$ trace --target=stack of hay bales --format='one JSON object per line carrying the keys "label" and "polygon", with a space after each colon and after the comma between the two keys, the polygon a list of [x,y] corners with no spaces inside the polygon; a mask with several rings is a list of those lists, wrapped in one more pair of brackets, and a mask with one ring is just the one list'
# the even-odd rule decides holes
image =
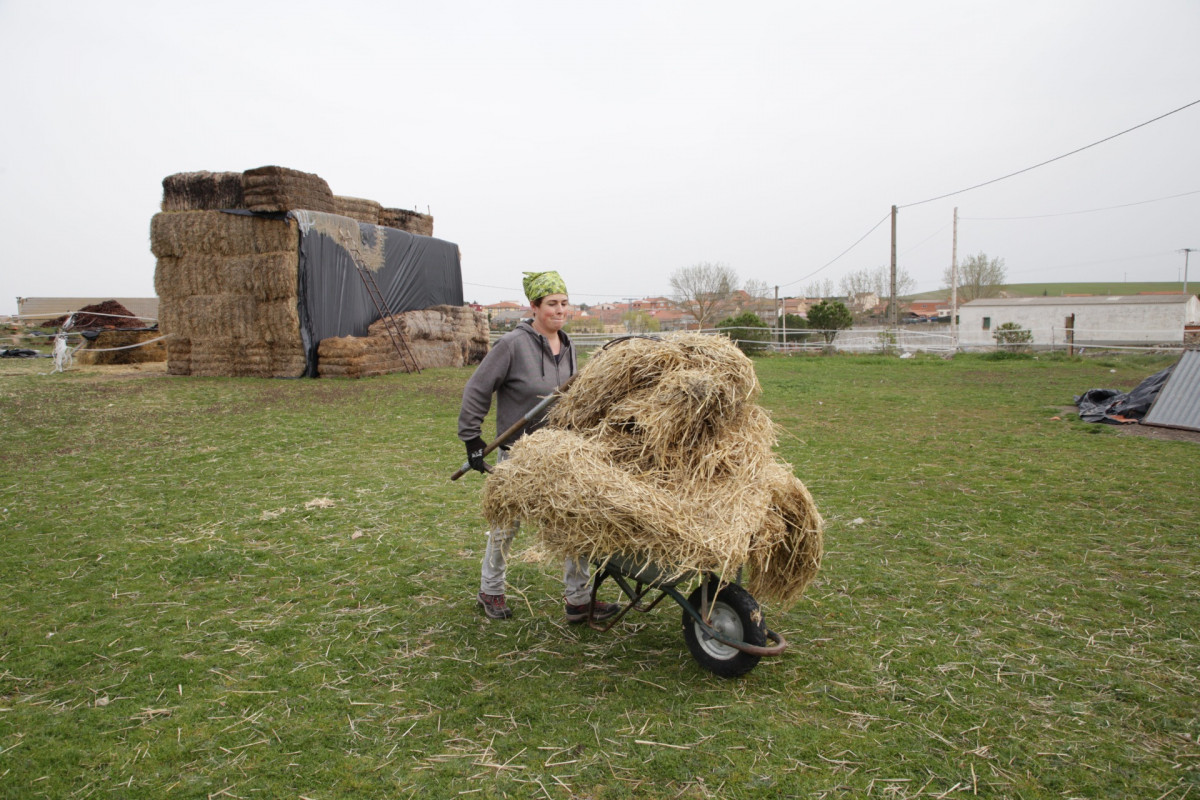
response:
{"label": "stack of hay bales", "polygon": [[433,236],[433,216],[396,208],[382,208],[379,215],[379,225],[396,229],[419,235]]}
{"label": "stack of hay bales", "polygon": [[363,223],[374,225],[380,225],[380,215],[383,208],[381,204],[369,199],[335,195],[333,199],[337,215],[351,218]]}
{"label": "stack of hay bales", "polygon": [[[167,345],[168,373],[182,375],[296,377],[305,373],[306,359],[300,332],[298,288],[299,232],[295,221],[222,213],[224,209],[280,213],[299,209],[341,215],[351,220],[432,236],[433,217],[384,207],[373,200],[334,195],[327,182],[318,175],[278,166],[265,166],[241,172],[186,172],[163,179],[162,211],[151,222],[151,250],[157,258],[155,285],[160,301],[159,328],[170,335]],[[356,353],[337,356],[343,361],[373,364],[365,374],[376,374],[375,344],[359,343],[347,346]],[[347,221],[355,241],[359,240],[357,225]],[[433,364],[443,358],[432,353],[427,356]],[[388,340],[392,358],[397,357]],[[336,363],[327,374],[336,373]]]}
{"label": "stack of hay bales", "polygon": [[424,367],[462,366],[479,364],[486,355],[490,345],[488,324],[486,314],[466,306],[437,305],[427,309],[410,311],[397,316],[400,329],[406,336],[420,365]]}
{"label": "stack of hay bales", "polygon": [[[456,367],[479,363],[487,352],[489,343],[486,315],[467,307],[440,305],[425,309],[401,313],[391,317],[408,342],[409,351],[420,367]],[[408,370],[408,360],[398,353],[382,319],[370,325],[367,337],[335,337],[322,340],[318,348],[318,374],[322,377],[366,377]]]}
{"label": "stack of hay bales", "polygon": [[250,210],[262,212],[285,212],[290,210],[301,209],[329,213],[338,213],[333,193],[325,180],[314,174],[277,166],[266,166],[245,171],[242,175],[246,207]]}
{"label": "stack of hay bales", "polygon": [[750,568],[749,591],[760,599],[794,603],[817,573],[823,550],[823,522],[807,489],[773,453],[775,430],[765,411],[754,402],[761,391],[750,360],[725,338],[683,332],[657,340],[634,338],[595,353],[548,416],[548,427],[520,439],[484,485],[484,515],[495,528],[520,520],[537,527],[543,551],[554,556],[583,555],[596,562],[618,554],[642,564],[652,563],[675,575],[707,570],[729,578],[742,565]]}
{"label": "stack of hay bales", "polygon": [[178,375],[223,376],[297,377],[304,373],[306,364],[298,311],[299,232],[295,221],[226,214],[212,209],[157,213],[151,223],[151,250],[157,258],[155,286],[159,299],[159,329],[172,335],[167,341],[168,373]]}

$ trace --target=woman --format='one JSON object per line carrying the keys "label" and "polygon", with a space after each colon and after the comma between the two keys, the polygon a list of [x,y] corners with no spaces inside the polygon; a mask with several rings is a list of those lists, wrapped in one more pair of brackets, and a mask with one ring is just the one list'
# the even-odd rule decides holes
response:
{"label": "woman", "polygon": [[[499,339],[465,385],[458,425],[458,437],[465,442],[470,467],[481,472],[491,471],[482,456],[487,445],[481,437],[481,425],[490,408],[494,393],[497,403],[497,431],[506,431],[546,396],[550,395],[577,370],[576,354],[570,338],[562,331],[569,305],[566,285],[557,272],[524,273],[523,288],[533,310],[533,317]],[[505,619],[512,616],[505,599],[506,559],[519,525],[507,529],[490,531],[483,561],[478,604],[489,619]],[[619,611],[618,605],[597,601],[592,608],[588,565],[583,557],[566,558],[564,572],[566,615],[569,623],[585,622],[590,612],[593,619],[607,619]],[[543,418],[530,420],[514,439],[541,426]],[[506,459],[507,447],[500,447],[499,461]]]}

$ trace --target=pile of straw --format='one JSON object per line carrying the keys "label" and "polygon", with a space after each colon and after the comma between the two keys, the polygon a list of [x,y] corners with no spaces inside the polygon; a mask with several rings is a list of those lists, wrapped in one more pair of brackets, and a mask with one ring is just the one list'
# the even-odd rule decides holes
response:
{"label": "pile of straw", "polygon": [[[420,368],[455,367],[479,363],[487,352],[489,344],[486,316],[468,307],[440,305],[425,309],[406,312],[391,316],[408,344],[408,348]],[[355,378],[407,371],[409,361],[398,353],[382,319],[370,325],[366,337],[335,337],[322,340],[318,348],[318,375],[322,377],[346,377]]]}
{"label": "pile of straw", "polygon": [[71,326],[72,330],[99,330],[143,328],[147,326],[147,321],[137,317],[119,301],[112,299],[95,304],[85,305],[75,312],[41,323],[43,327],[62,328],[68,319],[72,319]]}
{"label": "pile of straw", "polygon": [[154,286],[159,297],[159,329],[172,335],[167,341],[168,372],[176,375],[298,377],[304,373],[306,360],[300,333],[298,297],[299,231],[294,221],[202,211],[160,212],[151,221],[151,250],[157,258]]}
{"label": "pile of straw", "polygon": [[95,339],[84,338],[84,346],[76,352],[74,358],[78,363],[88,365],[114,365],[162,362],[167,360],[166,344],[161,340],[143,345],[141,343],[160,338],[161,333],[155,329],[140,329],[138,330],[105,330],[98,333]]}
{"label": "pile of straw", "polygon": [[360,222],[376,225],[380,225],[380,214],[382,210],[382,205],[374,200],[345,196],[335,195],[333,199],[336,213],[342,216],[349,217]]}
{"label": "pile of straw", "polygon": [[818,572],[822,554],[823,523],[810,494],[788,465],[774,457],[775,428],[755,401],[761,391],[750,360],[725,338],[682,332],[658,340],[630,339],[600,351],[588,361],[573,384],[549,414],[547,427],[518,441],[486,482],[483,497],[484,515],[495,528],[520,520],[538,527],[541,549],[553,556],[584,554],[595,562],[618,555],[657,565],[676,575],[709,570],[729,580],[740,566],[749,567],[748,590],[757,597],[787,604],[795,601]]}
{"label": "pile of straw", "polygon": [[240,209],[246,208],[243,191],[243,177],[241,172],[217,172],[200,171],[173,174],[163,179],[163,196],[161,211]]}
{"label": "pile of straw", "polygon": [[245,171],[242,175],[245,206],[252,211],[269,212],[282,212],[297,209],[302,209],[337,214],[333,193],[325,180],[314,174],[277,166],[265,166]]}
{"label": "pile of straw", "polygon": [[404,209],[392,208],[382,208],[379,215],[379,220],[377,224],[419,235],[433,236],[433,217]]}

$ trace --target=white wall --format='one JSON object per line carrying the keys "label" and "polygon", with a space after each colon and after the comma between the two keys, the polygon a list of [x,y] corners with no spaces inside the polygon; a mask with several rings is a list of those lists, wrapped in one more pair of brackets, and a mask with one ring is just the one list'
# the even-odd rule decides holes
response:
{"label": "white wall", "polygon": [[[1066,320],[1071,314],[1075,315],[1075,340],[1077,344],[1087,343],[1132,344],[1182,343],[1184,324],[1195,324],[1200,315],[1200,300],[1192,295],[1187,302],[1165,303],[1147,303],[1125,298],[1113,298],[1112,302],[1073,304],[1066,298],[1060,303],[963,305],[959,310],[959,344],[966,347],[995,346],[993,332],[1002,324],[1012,322],[1033,332],[1033,344],[1041,346],[1054,345],[1061,346],[1066,340]],[[982,328],[985,316],[991,319],[989,329]]]}

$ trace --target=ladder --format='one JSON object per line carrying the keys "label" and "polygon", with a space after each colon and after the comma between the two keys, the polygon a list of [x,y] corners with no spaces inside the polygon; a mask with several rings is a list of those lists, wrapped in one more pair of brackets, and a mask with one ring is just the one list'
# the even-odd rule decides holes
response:
{"label": "ladder", "polygon": [[420,373],[420,368],[409,346],[406,338],[396,322],[370,270],[355,261],[355,265],[370,298],[384,323],[384,327],[398,354],[406,372],[415,372]]}

